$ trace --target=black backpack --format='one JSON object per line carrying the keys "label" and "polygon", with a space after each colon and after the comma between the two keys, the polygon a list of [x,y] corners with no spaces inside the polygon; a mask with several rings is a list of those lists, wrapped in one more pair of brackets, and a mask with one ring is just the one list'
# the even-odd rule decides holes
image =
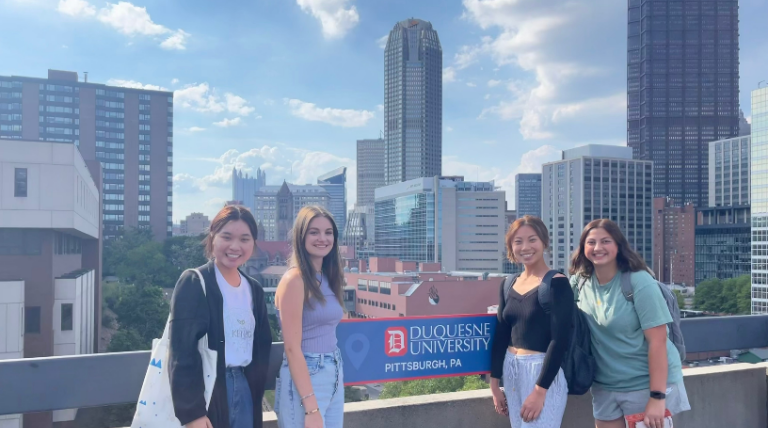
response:
{"label": "black backpack", "polygon": [[[567,350],[561,366],[568,386],[568,395],[582,395],[589,391],[594,379],[596,368],[596,363],[591,351],[591,336],[586,315],[577,307],[578,295],[574,302],[572,326],[572,332]],[[558,272],[551,269],[544,277],[538,288],[538,301],[548,315],[551,311],[551,292],[550,281]],[[511,288],[519,274],[507,276],[504,285],[505,304],[508,299]]]}

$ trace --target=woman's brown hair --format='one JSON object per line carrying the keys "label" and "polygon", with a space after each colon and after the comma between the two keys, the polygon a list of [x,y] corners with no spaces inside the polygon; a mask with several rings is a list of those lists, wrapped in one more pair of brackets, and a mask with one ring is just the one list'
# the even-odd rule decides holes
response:
{"label": "woman's brown hair", "polygon": [[616,257],[616,262],[620,272],[625,272],[650,271],[647,265],[637,252],[631,248],[627,240],[616,223],[609,219],[598,219],[590,222],[584,229],[580,239],[579,248],[573,253],[569,273],[572,275],[579,274],[584,277],[590,278],[594,272],[594,265],[587,258],[585,254],[585,246],[587,237],[591,231],[598,228],[602,228],[609,234],[616,244],[618,249]]}
{"label": "woman's brown hair", "polygon": [[223,228],[227,224],[232,221],[242,220],[247,224],[254,241],[254,247],[258,236],[258,230],[256,222],[251,212],[246,207],[239,205],[229,205],[222,208],[212,221],[207,234],[203,241],[206,257],[212,260],[213,254],[213,241],[215,237]]}
{"label": "woman's brown hair", "polygon": [[527,226],[531,227],[542,242],[545,250],[549,248],[549,233],[547,228],[541,219],[537,217],[529,215],[526,215],[512,222],[507,232],[505,238],[506,243],[507,257],[512,263],[516,263],[513,251],[513,240],[515,235],[523,226]]}
{"label": "woman's brown hair", "polygon": [[[290,260],[290,266],[300,270],[304,285],[305,305],[311,308],[310,296],[323,304],[327,301],[321,292],[320,283],[316,277],[317,273],[324,275],[327,279],[331,289],[343,308],[343,290],[344,284],[343,273],[339,248],[339,231],[331,213],[321,206],[305,206],[298,212],[291,234],[292,254]],[[330,253],[323,258],[322,267],[322,272],[315,272],[306,248],[305,240],[312,220],[321,217],[325,217],[330,221],[333,230],[334,240]]]}

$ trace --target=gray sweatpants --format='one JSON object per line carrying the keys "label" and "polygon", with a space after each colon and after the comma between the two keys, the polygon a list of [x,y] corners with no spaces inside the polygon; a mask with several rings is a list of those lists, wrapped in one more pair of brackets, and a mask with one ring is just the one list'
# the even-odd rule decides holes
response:
{"label": "gray sweatpants", "polygon": [[547,392],[544,405],[541,414],[536,420],[527,423],[523,421],[520,412],[522,406],[525,400],[534,389],[542,367],[545,355],[541,354],[525,355],[515,355],[508,351],[505,358],[503,370],[504,390],[507,399],[509,415],[512,428],[560,428],[567,401],[568,387],[561,368]]}

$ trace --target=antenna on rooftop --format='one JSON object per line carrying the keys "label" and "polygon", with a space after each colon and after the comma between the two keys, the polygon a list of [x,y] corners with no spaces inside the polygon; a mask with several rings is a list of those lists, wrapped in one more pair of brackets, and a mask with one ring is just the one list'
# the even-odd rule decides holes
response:
{"label": "antenna on rooftop", "polygon": [[83,72],[84,76],[84,82],[87,83],[88,81],[88,72]]}

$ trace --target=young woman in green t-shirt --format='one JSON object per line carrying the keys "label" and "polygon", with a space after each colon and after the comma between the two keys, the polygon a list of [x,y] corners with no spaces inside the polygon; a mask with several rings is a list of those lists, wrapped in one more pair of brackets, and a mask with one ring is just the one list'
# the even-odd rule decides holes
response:
{"label": "young woman in green t-shirt", "polygon": [[[574,252],[570,266],[571,285],[576,288],[579,297],[578,306],[587,315],[592,341],[592,350],[597,366],[592,392],[593,398],[593,411],[597,428],[625,428],[625,416],[643,413],[645,425],[649,428],[664,428],[665,411],[669,410],[673,415],[690,409],[683,381],[680,356],[667,336],[667,324],[673,320],[660,289],[643,259],[632,249],[617,224],[607,218],[590,222],[582,233],[578,250]],[[633,303],[627,300],[621,290],[621,280],[630,280],[633,291]]]}

